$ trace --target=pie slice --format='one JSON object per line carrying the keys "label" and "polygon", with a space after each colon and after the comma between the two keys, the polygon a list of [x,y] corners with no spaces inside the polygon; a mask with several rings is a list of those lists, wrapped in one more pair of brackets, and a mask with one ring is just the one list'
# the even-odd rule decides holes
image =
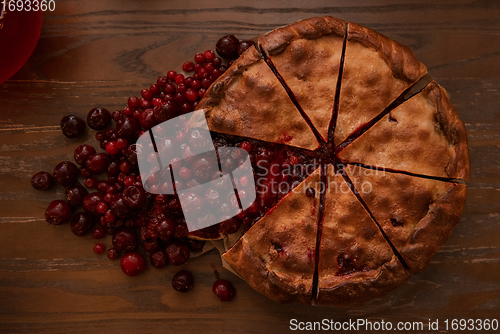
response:
{"label": "pie slice", "polygon": [[337,120],[334,143],[336,147],[359,127],[368,122],[379,114],[408,88],[426,74],[426,67],[419,61],[415,57],[409,48],[398,43],[373,30],[354,23],[348,23],[347,40],[344,61]]}
{"label": "pie slice", "polygon": [[339,158],[344,161],[354,163],[361,163],[378,167],[395,169],[412,173],[439,177],[468,179],[470,172],[466,131],[463,123],[459,120],[457,112],[451,104],[445,90],[433,81],[422,91],[394,109],[368,130],[340,152]]}
{"label": "pie slice", "polygon": [[[205,109],[205,116],[210,130],[226,134],[252,138],[274,143],[280,143],[311,150],[318,147],[319,143],[311,129],[290,99],[286,91],[268,66],[261,57],[253,45],[243,53],[228,70],[211,85],[198,105],[197,109]],[[197,123],[205,120],[190,119],[190,125],[196,127]]]}
{"label": "pie slice", "polygon": [[319,250],[318,275],[318,289],[316,299],[316,305],[344,305],[359,304],[382,295],[404,283],[410,276],[398,259],[375,223],[351,190],[340,174],[335,174],[332,166],[328,167],[328,183]]}
{"label": "pie slice", "polygon": [[419,273],[425,269],[434,255],[449,237],[454,227],[460,219],[465,203],[467,188],[465,184],[459,184],[389,172],[367,169],[357,166],[347,166],[346,171],[368,208],[387,236],[414,274]]}
{"label": "pie slice", "polygon": [[345,27],[344,21],[331,17],[306,19],[272,31],[259,38],[259,46],[288,86],[299,104],[325,142],[328,140],[328,129],[332,116],[339,72]]}
{"label": "pie slice", "polygon": [[[298,302],[310,304],[312,299],[312,286],[315,264],[315,251],[319,211],[319,201],[321,184],[320,179],[320,168],[319,168],[291,192],[282,198],[280,202],[261,219],[254,224],[223,256],[223,257],[232,268],[257,291],[279,302]],[[305,195],[309,187],[314,189],[314,195],[310,197]]]}

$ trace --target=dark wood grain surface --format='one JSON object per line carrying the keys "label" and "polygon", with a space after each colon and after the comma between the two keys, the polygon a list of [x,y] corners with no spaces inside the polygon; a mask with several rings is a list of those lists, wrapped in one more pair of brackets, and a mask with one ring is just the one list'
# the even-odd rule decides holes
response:
{"label": "dark wood grain surface", "polygon": [[[41,39],[29,62],[12,78],[0,86],[0,333],[235,333],[288,332],[290,318],[305,321],[368,319],[372,321],[422,321],[426,327],[422,332],[429,332],[428,321],[439,319],[444,333],[444,319],[500,319],[500,92],[500,2],[460,0],[419,1],[415,0],[265,1],[166,1],[98,0],[82,1],[56,0],[56,11],[45,14]],[[219,253],[213,251],[192,260],[183,267],[193,271],[197,284],[190,293],[182,294],[171,289],[171,277],[180,268],[150,269],[136,278],[124,276],[117,262],[93,253],[94,240],[90,237],[76,238],[67,226],[49,226],[42,217],[50,200],[64,196],[62,187],[47,193],[34,190],[28,181],[39,170],[51,171],[57,162],[72,158],[73,149],[83,142],[95,143],[90,130],[86,138],[71,140],[63,136],[58,125],[63,115],[72,114],[84,117],[92,107],[123,108],[128,96],[135,95],[156,81],[156,77],[171,69],[178,69],[197,52],[213,48],[218,38],[230,33],[242,38],[249,38],[285,24],[308,17],[330,15],[371,27],[410,47],[442,86],[447,89],[468,131],[472,172],[464,215],[448,241],[434,258],[428,269],[385,297],[358,308],[323,308],[300,305],[278,305],[252,290],[246,283],[222,268]],[[221,303],[211,291],[215,269],[235,283],[238,295],[232,303]],[[109,247],[110,238],[103,242]]]}

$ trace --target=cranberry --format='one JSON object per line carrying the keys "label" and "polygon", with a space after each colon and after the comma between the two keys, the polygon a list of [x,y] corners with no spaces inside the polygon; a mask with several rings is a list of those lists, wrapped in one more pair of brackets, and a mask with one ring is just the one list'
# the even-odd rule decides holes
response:
{"label": "cranberry", "polygon": [[88,124],[92,129],[99,130],[105,129],[108,125],[112,118],[111,114],[107,109],[98,107],[90,110],[87,116],[87,122]]}
{"label": "cranberry", "polygon": [[213,285],[213,291],[218,297],[221,301],[230,301],[235,297],[236,291],[236,290],[232,283],[224,279],[218,279]]}
{"label": "cranberry", "polygon": [[140,107],[140,99],[138,97],[134,96],[131,97],[130,96],[127,103],[130,108],[132,108],[136,109]]}
{"label": "cranberry", "polygon": [[65,193],[66,200],[70,205],[74,207],[80,205],[85,197],[89,194],[86,188],[79,184],[74,184],[66,188]]}
{"label": "cranberry", "polygon": [[154,268],[161,268],[165,267],[168,263],[168,258],[166,252],[163,250],[159,250],[152,252],[150,255],[150,261]]}
{"label": "cranberry", "polygon": [[93,217],[87,213],[85,212],[80,212],[76,214],[75,214],[71,220],[71,231],[77,236],[84,236],[88,234],[92,228],[95,222]]}
{"label": "cranberry", "polygon": [[216,45],[216,50],[220,57],[227,59],[233,59],[238,57],[238,50],[239,40],[233,35],[228,35],[219,39]]}
{"label": "cranberry", "polygon": [[112,260],[118,259],[119,253],[116,249],[117,248],[112,247],[108,249],[107,253],[107,257]]}
{"label": "cranberry", "polygon": [[85,124],[84,120],[79,117],[72,115],[67,115],[69,116],[64,116],[61,120],[60,125],[63,133],[66,137],[71,138],[75,138],[81,135],[85,130],[86,125]]}
{"label": "cranberry", "polygon": [[100,254],[104,252],[105,248],[105,247],[102,243],[98,243],[94,245],[93,250],[95,254]]}
{"label": "cranberry", "polygon": [[193,287],[194,283],[194,279],[192,273],[186,270],[181,270],[175,274],[172,280],[172,285],[175,290],[181,292],[186,292],[190,291]]}
{"label": "cranberry", "polygon": [[249,48],[256,44],[251,40],[245,40],[247,41],[242,41],[238,44],[237,51],[239,55],[240,55]]}
{"label": "cranberry", "polygon": [[140,253],[134,252],[129,252],[122,257],[120,264],[122,270],[126,275],[131,276],[135,276],[141,273],[146,267],[146,262],[144,258]]}
{"label": "cranberry", "polygon": [[175,266],[183,264],[189,259],[190,255],[190,251],[188,247],[188,246],[178,241],[175,241],[167,246],[166,248],[166,252],[170,263]]}
{"label": "cranberry", "polygon": [[63,224],[69,222],[71,215],[71,209],[69,205],[66,201],[60,200],[53,200],[49,205],[46,210],[45,215],[45,220],[49,223],[54,225],[58,225]]}
{"label": "cranberry", "polygon": [[74,158],[75,160],[78,164],[83,166],[89,156],[96,153],[95,149],[91,145],[83,144],[78,147],[74,152]]}
{"label": "cranberry", "polygon": [[187,180],[189,180],[191,177],[192,172],[191,171],[189,168],[185,167],[181,167],[178,172],[179,176],[184,179]]}
{"label": "cranberry", "polygon": [[205,61],[205,57],[204,54],[200,53],[196,53],[194,57],[195,62],[199,64],[204,62]]}
{"label": "cranberry", "polygon": [[92,154],[88,157],[85,165],[88,170],[92,173],[97,175],[103,173],[107,170],[109,166],[108,161],[108,155],[105,153],[95,153],[97,154]]}
{"label": "cranberry", "polygon": [[116,230],[113,234],[112,241],[113,247],[117,249],[117,251],[122,252],[131,251],[135,249],[137,245],[138,241],[137,233],[136,233],[135,229],[126,227],[122,228]]}
{"label": "cranberry", "polygon": [[96,209],[97,209],[97,204],[104,201],[104,197],[102,193],[97,192],[93,192],[84,197],[82,204],[83,209],[88,213],[95,216],[98,216],[99,214]]}
{"label": "cranberry", "polygon": [[66,187],[67,186],[76,181],[79,174],[79,170],[77,166],[73,163],[69,161],[63,161],[56,166],[53,173],[54,178],[62,185]]}
{"label": "cranberry", "polygon": [[171,238],[175,233],[177,225],[172,219],[166,218],[160,221],[155,227],[155,231],[158,235],[163,241],[167,241],[171,239]]}
{"label": "cranberry", "polygon": [[45,191],[51,189],[55,182],[53,177],[50,173],[43,171],[37,173],[32,177],[31,182],[32,187],[38,190],[42,190]]}
{"label": "cranberry", "polygon": [[161,109],[161,107],[156,107],[153,109],[149,108],[143,111],[140,115],[139,120],[142,127],[147,130],[151,128],[157,124],[157,121],[154,114],[154,109],[159,109]]}
{"label": "cranberry", "polygon": [[93,230],[92,235],[92,237],[95,239],[100,239],[104,237],[106,235],[106,231],[101,227],[97,227]]}
{"label": "cranberry", "polygon": [[146,200],[146,192],[140,187],[133,185],[126,188],[125,189],[123,193],[123,200],[125,204],[131,208],[137,209],[143,206]]}

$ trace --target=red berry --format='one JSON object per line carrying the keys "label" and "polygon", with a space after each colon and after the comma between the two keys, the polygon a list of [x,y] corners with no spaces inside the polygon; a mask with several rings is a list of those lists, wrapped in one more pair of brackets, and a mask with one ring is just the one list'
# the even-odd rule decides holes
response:
{"label": "red berry", "polygon": [[157,85],[161,87],[163,87],[167,84],[168,80],[167,77],[163,76],[159,76],[161,77],[158,77],[157,81]]}
{"label": "red berry", "polygon": [[129,276],[135,276],[141,273],[146,267],[146,262],[144,258],[140,253],[134,252],[129,252],[124,255],[121,260],[120,263],[121,268],[124,273]]}
{"label": "red berry", "polygon": [[182,74],[178,74],[175,76],[175,80],[176,84],[178,84],[183,83],[184,79],[184,75]]}
{"label": "red berry", "polygon": [[200,53],[196,53],[194,57],[195,62],[199,64],[204,62],[205,61],[205,57],[204,54]]}
{"label": "red berry", "polygon": [[141,92],[141,96],[146,100],[150,101],[153,95],[151,91],[147,89],[143,89]]}
{"label": "red berry", "polygon": [[183,71],[188,72],[190,72],[194,70],[194,63],[190,61],[186,61],[188,62],[185,62],[182,66]]}
{"label": "red berry", "polygon": [[132,108],[136,109],[140,107],[140,99],[138,97],[134,96],[130,97],[129,96],[128,102],[128,106]]}
{"label": "red berry", "polygon": [[99,239],[103,238],[106,234],[105,230],[101,227],[97,227],[93,230],[92,235],[92,237],[95,239]]}
{"label": "red berry", "polygon": [[104,252],[105,248],[105,247],[102,243],[98,243],[94,245],[93,250],[95,254],[100,254]]}
{"label": "red berry", "polygon": [[172,81],[176,80],[175,79],[175,76],[178,74],[174,71],[168,71],[167,74],[167,78]]}
{"label": "red berry", "polygon": [[190,271],[185,270],[181,270],[175,274],[172,280],[172,285],[175,290],[181,292],[186,292],[190,291],[193,287],[194,283],[194,279]]}
{"label": "red berry", "polygon": [[215,56],[216,56],[214,51],[210,50],[206,50],[208,51],[205,51],[204,56],[207,62],[212,62],[214,60]]}
{"label": "red berry", "polygon": [[223,279],[218,279],[213,285],[213,292],[218,296],[221,301],[231,301],[234,297],[236,293],[236,290],[232,283],[228,281]]}
{"label": "red berry", "polygon": [[193,102],[197,100],[198,100],[198,93],[194,89],[190,88],[186,90],[185,95],[188,101]]}
{"label": "red berry", "polygon": [[119,153],[121,151],[117,148],[116,144],[117,143],[113,141],[109,141],[106,145],[106,152],[110,154],[111,155],[115,155]]}

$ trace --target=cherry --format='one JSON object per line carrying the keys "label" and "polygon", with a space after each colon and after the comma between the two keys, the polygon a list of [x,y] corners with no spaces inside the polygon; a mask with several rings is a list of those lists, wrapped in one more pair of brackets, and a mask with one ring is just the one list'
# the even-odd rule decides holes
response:
{"label": "cherry", "polygon": [[236,291],[236,290],[232,283],[224,279],[218,279],[215,283],[214,281],[213,288],[212,286],[213,291],[218,297],[221,301],[230,301],[235,297]]}
{"label": "cherry", "polygon": [[43,171],[37,173],[32,177],[31,182],[32,187],[38,190],[46,191],[52,188],[55,182],[54,178],[53,177],[50,173]]}
{"label": "cherry", "polygon": [[79,117],[72,115],[67,115],[69,116],[64,116],[61,120],[60,125],[63,133],[66,137],[71,138],[75,138],[81,135],[82,135],[85,130],[86,126],[84,120]]}
{"label": "cherry", "polygon": [[141,130],[140,124],[138,120],[132,117],[127,117],[127,116],[122,118],[116,122],[116,131],[118,136],[122,138],[126,139],[130,141],[134,141],[137,139],[138,135]]}
{"label": "cherry", "polygon": [[78,147],[74,152],[74,158],[77,163],[82,166],[84,166],[86,161],[89,156],[96,153],[95,149],[91,145],[83,144]]}
{"label": "cherry", "polygon": [[239,40],[233,35],[228,35],[219,39],[216,45],[216,50],[219,56],[225,59],[233,59],[238,57],[238,50]]}
{"label": "cherry", "polygon": [[194,284],[194,280],[193,276],[190,271],[185,270],[181,270],[175,274],[172,280],[172,285],[175,290],[181,292],[187,292],[191,290],[193,288]]}
{"label": "cherry", "polygon": [[172,219],[166,218],[160,221],[155,227],[155,232],[157,233],[161,240],[166,241],[170,240],[173,236],[175,233],[177,225]]}
{"label": "cherry", "polygon": [[53,200],[49,205],[46,210],[45,215],[45,220],[49,223],[54,225],[58,225],[63,224],[69,222],[71,215],[71,209],[69,205],[66,201],[60,200]]}
{"label": "cherry", "polygon": [[88,234],[92,228],[95,222],[93,217],[87,213],[85,212],[79,212],[72,217],[71,222],[71,231],[77,236],[84,236]]}
{"label": "cherry", "polygon": [[113,246],[117,251],[121,252],[125,252],[134,250],[137,246],[138,240],[137,232],[133,228],[125,227],[116,230],[113,234],[112,238],[112,242]]}
{"label": "cherry", "polygon": [[56,180],[62,185],[66,187],[67,186],[76,181],[79,174],[79,170],[77,166],[73,163],[69,161],[63,161],[57,165],[54,169],[53,175]]}
{"label": "cherry", "polygon": [[115,215],[120,218],[126,218],[130,216],[133,212],[133,209],[129,206],[126,203],[124,199],[125,197],[122,192],[117,194],[114,194],[109,205],[111,212]]}
{"label": "cherry", "polygon": [[247,41],[243,41],[239,42],[237,49],[238,54],[240,55],[249,48],[256,44],[251,40],[245,40]]}
{"label": "cherry", "polygon": [[166,252],[170,263],[175,266],[183,264],[189,259],[190,255],[190,251],[187,245],[184,244],[178,241],[174,241],[173,243],[169,244],[166,248]]}
{"label": "cherry", "polygon": [[100,254],[104,252],[105,248],[105,247],[102,243],[98,243],[94,245],[93,250],[95,254]]}
{"label": "cherry", "polygon": [[73,207],[80,205],[85,197],[89,194],[86,188],[79,184],[69,185],[65,190],[65,193],[66,201]]}
{"label": "cherry", "polygon": [[168,257],[165,251],[163,250],[156,250],[150,254],[150,261],[154,268],[161,268],[165,267],[168,263]]}
{"label": "cherry", "polygon": [[146,269],[146,262],[144,258],[140,253],[134,252],[130,252],[125,254],[122,258],[120,262],[120,266],[122,270],[126,275],[131,276],[135,276],[139,274]]}
{"label": "cherry", "polygon": [[95,216],[99,216],[99,214],[96,209],[97,209],[97,204],[104,201],[104,197],[102,193],[97,192],[93,192],[84,197],[82,204],[83,209],[88,213]]}
{"label": "cherry", "polygon": [[140,187],[133,185],[126,188],[125,189],[123,193],[123,200],[125,204],[131,208],[137,209],[143,206],[146,200],[146,192]]}
{"label": "cherry", "polygon": [[193,173],[193,179],[200,183],[204,183],[208,182],[213,174],[218,168],[215,161],[209,155],[204,155],[197,158],[193,161],[191,165],[191,169]]}
{"label": "cherry", "polygon": [[99,130],[105,129],[108,125],[112,118],[111,114],[108,110],[104,108],[97,107],[90,110],[87,116],[87,122],[88,124],[92,129]]}
{"label": "cherry", "polygon": [[98,175],[103,173],[107,170],[109,166],[108,159],[108,155],[105,153],[95,153],[97,154],[93,154],[89,155],[86,161],[85,165],[88,170],[92,173]]}

